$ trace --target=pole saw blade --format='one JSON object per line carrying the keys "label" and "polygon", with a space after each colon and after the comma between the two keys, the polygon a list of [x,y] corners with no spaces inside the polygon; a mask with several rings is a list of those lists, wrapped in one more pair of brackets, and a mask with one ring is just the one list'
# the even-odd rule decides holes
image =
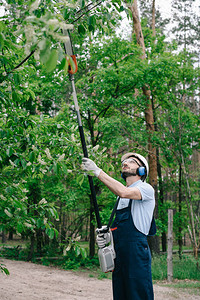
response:
{"label": "pole saw blade", "polygon": [[65,53],[69,56],[66,56],[66,58],[68,62],[68,73],[73,75],[74,74],[77,72],[78,68],[76,57],[74,54],[72,44],[70,35],[69,31],[64,29],[63,32],[63,34],[67,37],[67,41],[64,43],[65,51]]}

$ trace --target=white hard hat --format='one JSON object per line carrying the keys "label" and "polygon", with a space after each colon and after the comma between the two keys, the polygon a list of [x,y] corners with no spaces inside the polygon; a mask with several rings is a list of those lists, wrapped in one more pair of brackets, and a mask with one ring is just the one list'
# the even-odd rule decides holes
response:
{"label": "white hard hat", "polygon": [[130,152],[129,152],[125,154],[121,157],[121,162],[122,162],[126,159],[130,157],[134,157],[138,159],[141,163],[142,165],[146,167],[146,172],[145,179],[148,176],[149,172],[149,166],[147,160],[141,155],[136,153]]}

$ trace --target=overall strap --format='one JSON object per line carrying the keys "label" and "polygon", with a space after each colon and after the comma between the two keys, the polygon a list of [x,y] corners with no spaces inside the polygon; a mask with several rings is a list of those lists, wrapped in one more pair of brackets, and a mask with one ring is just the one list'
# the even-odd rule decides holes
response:
{"label": "overall strap", "polygon": [[132,203],[133,199],[129,199],[129,203],[128,207],[131,208]]}
{"label": "overall strap", "polygon": [[108,223],[107,225],[107,229],[108,227],[109,229],[112,222],[114,215],[117,209],[118,204],[120,199],[120,197],[118,196],[113,209]]}

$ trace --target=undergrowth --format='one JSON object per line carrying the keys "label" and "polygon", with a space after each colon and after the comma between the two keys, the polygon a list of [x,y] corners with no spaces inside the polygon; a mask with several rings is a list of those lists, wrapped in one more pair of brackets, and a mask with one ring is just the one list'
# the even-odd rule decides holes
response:
{"label": "undergrowth", "polygon": [[[83,255],[83,252],[79,251],[75,248],[71,248],[64,256],[59,251],[55,252],[55,249],[45,249],[42,257],[35,253],[31,261],[36,263],[40,263],[46,265],[56,266],[63,269],[68,270],[84,270],[89,272],[91,277],[94,276],[100,278],[108,278],[112,277],[108,274],[105,274],[100,271],[98,257],[96,256],[92,258],[87,255]],[[173,279],[183,280],[187,279],[192,280],[200,280],[200,270],[198,267],[197,260],[191,255],[187,254],[183,254],[181,261],[177,255],[173,256]],[[165,280],[167,279],[167,255],[161,255],[159,256],[154,256],[152,259],[152,277],[154,281]],[[15,247],[1,247],[1,256],[9,259],[22,260],[27,261],[28,259],[29,248],[22,248],[19,246]],[[200,264],[200,260],[198,260],[199,266]]]}

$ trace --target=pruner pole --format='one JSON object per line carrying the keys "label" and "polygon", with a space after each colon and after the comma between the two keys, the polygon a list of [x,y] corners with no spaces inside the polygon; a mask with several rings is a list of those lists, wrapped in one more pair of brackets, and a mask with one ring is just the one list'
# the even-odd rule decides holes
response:
{"label": "pruner pole", "polygon": [[[88,154],[87,149],[84,132],[81,120],[81,116],[80,114],[76,91],[74,78],[74,74],[70,74],[69,72],[69,78],[71,82],[72,88],[72,93],[75,109],[77,117],[78,124],[80,136],[84,157],[88,158]],[[102,226],[100,218],[99,210],[96,197],[96,194],[92,177],[88,175],[88,178],[91,192],[91,196],[94,208],[98,228],[101,228]],[[63,33],[69,37],[69,41],[68,43],[64,43],[65,49],[65,53],[71,56],[73,53],[70,37],[69,32],[65,32]]]}

